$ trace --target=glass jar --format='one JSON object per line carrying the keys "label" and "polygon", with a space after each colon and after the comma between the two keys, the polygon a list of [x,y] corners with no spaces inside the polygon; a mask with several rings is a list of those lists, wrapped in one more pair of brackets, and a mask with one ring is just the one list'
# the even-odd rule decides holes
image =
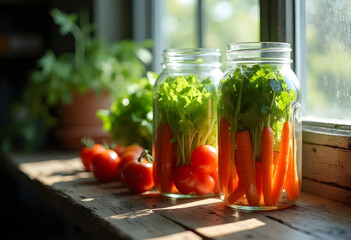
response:
{"label": "glass jar", "polygon": [[188,48],[190,49],[169,49],[163,51],[163,70],[157,79],[154,87],[153,98],[154,103],[153,114],[153,139],[154,179],[155,185],[162,195],[177,198],[189,198],[209,196],[219,193],[217,181],[218,177],[217,130],[217,100],[216,93],[219,81],[222,75],[221,66],[221,54],[219,49]]}
{"label": "glass jar", "polygon": [[218,99],[218,110],[219,128],[218,126],[220,196],[227,206],[240,210],[269,210],[285,208],[293,204],[300,194],[301,183],[301,94],[298,79],[290,67],[291,62],[290,55],[290,44],[279,42],[250,42],[229,44],[227,54],[227,67],[220,82],[217,93]]}

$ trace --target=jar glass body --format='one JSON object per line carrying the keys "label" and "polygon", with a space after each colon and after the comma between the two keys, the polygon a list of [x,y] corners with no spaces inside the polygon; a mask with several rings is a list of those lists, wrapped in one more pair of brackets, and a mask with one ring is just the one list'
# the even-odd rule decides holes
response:
{"label": "jar glass body", "polygon": [[286,43],[261,42],[253,43],[238,43],[229,45],[227,56],[227,67],[218,87],[218,118],[219,172],[220,196],[227,206],[240,210],[269,210],[285,208],[293,204],[299,196],[301,187],[301,94],[298,79],[290,67],[290,45]]}
{"label": "jar glass body", "polygon": [[[153,95],[154,106],[153,111],[153,139],[154,179],[155,185],[162,195],[175,198],[188,198],[212,196],[219,192],[218,181],[218,170],[217,101],[216,93],[219,81],[222,75],[221,66],[221,55],[219,49],[169,49],[164,51],[163,71],[156,80]],[[200,158],[206,158],[205,162]]]}

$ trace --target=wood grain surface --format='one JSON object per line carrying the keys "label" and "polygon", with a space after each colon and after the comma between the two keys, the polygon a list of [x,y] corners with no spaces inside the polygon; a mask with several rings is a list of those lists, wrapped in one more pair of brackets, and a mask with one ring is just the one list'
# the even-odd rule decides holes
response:
{"label": "wood grain surface", "polygon": [[307,193],[302,193],[296,204],[286,209],[261,212],[239,212],[225,206],[218,197],[193,199],[171,199],[160,195],[154,190],[141,194],[131,193],[118,182],[102,183],[97,182],[91,174],[85,171],[77,155],[68,153],[42,153],[29,155],[14,154],[9,157],[6,164],[13,175],[23,184],[53,206],[62,215],[68,220],[80,227],[94,239],[221,239],[351,239],[351,206],[343,203]]}

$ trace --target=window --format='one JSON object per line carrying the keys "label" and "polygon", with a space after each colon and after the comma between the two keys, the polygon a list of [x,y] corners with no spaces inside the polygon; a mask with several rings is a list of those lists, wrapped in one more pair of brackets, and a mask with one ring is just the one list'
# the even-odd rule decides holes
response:
{"label": "window", "polygon": [[214,0],[205,0],[203,3],[203,16],[202,16],[204,28],[203,39],[203,44],[205,47],[216,48],[221,48],[224,53],[227,49],[227,44],[232,42],[255,41],[259,41],[259,0],[248,0],[244,1],[240,0],[220,0],[222,1]]}
{"label": "window", "polygon": [[351,124],[351,23],[351,2],[347,0],[329,1],[331,0],[308,0],[306,3],[306,32],[307,66],[307,76],[305,109],[304,114],[307,119],[313,119],[317,121],[326,121],[336,123]]}
{"label": "window", "polygon": [[[259,41],[259,0],[248,0],[244,1],[240,0],[171,0],[159,1],[153,0],[150,5],[152,5],[151,15],[153,24],[153,37],[155,45],[153,50],[154,58],[153,70],[157,72],[161,71],[160,65],[162,60],[161,57],[163,49],[170,48],[193,47],[198,47],[219,48],[225,53],[228,44],[232,42],[245,41]],[[134,25],[139,26],[145,24],[144,20],[139,18],[140,13],[134,17]],[[134,0],[136,4],[133,8],[146,9],[140,0]]]}

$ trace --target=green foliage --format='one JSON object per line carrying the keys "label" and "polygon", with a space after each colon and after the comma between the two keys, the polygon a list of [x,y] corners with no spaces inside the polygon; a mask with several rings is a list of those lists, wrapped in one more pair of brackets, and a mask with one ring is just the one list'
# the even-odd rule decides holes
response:
{"label": "green foliage", "polygon": [[92,88],[96,94],[100,94],[105,90],[109,91],[112,97],[116,98],[120,95],[126,92],[128,84],[138,82],[144,73],[145,67],[139,56],[143,53],[147,52],[146,47],[151,46],[149,41],[140,44],[134,41],[126,40],[110,44],[103,39],[92,36],[93,25],[86,21],[87,17],[83,11],[80,15],[81,19],[81,25],[77,24],[78,16],[76,13],[68,14],[62,12],[54,8],[51,12],[54,21],[60,28],[60,34],[65,35],[72,34],[75,41],[75,53],[67,52],[57,57],[52,50],[48,50],[37,62],[38,68],[32,71],[30,77],[30,81],[25,93],[25,103],[29,104],[30,111],[33,115],[42,117],[47,125],[52,126],[55,124],[55,119],[49,114],[49,108],[55,106],[60,103],[65,104],[71,103],[73,90],[82,93]]}
{"label": "green foliage", "polygon": [[254,156],[259,156],[261,148],[261,134],[264,127],[269,126],[273,129],[275,138],[275,146],[278,147],[280,140],[280,133],[284,122],[289,120],[291,113],[291,105],[295,98],[295,92],[288,88],[286,81],[280,71],[280,67],[275,65],[257,64],[251,66],[247,65],[241,65],[237,67],[233,74],[220,83],[219,100],[219,113],[221,117],[227,118],[231,125],[231,130],[234,135],[238,131],[249,130],[253,140],[254,152]]}
{"label": "green foliage", "polygon": [[190,157],[191,153],[196,146],[207,144],[213,145],[216,141],[214,133],[216,120],[215,116],[216,112],[216,93],[212,81],[208,78],[201,81],[194,74],[189,76],[169,77],[157,88],[157,108],[158,122],[168,122],[174,136],[176,156],[178,160],[177,165],[190,164]]}
{"label": "green foliage", "polygon": [[[57,56],[52,50],[48,50],[37,62],[37,67],[30,72],[30,78],[23,94],[23,98],[12,106],[12,122],[10,126],[6,126],[1,133],[0,146],[1,153],[5,154],[10,151],[12,147],[17,146],[22,150],[31,152],[43,145],[46,136],[51,128],[56,126],[57,121],[52,109],[59,104],[67,104],[71,103],[74,90],[81,94],[90,89],[94,90],[97,95],[107,90],[113,99],[127,95],[131,85],[136,86],[145,73],[145,64],[149,64],[152,58],[151,54],[147,49],[152,46],[152,42],[148,40],[142,43],[138,43],[130,40],[119,41],[111,44],[93,35],[94,25],[89,23],[87,13],[83,11],[79,14],[75,13],[67,14],[57,9],[52,9],[51,14],[54,21],[58,26],[62,35],[73,35],[75,46],[74,52],[66,52]],[[144,123],[134,119],[133,126]],[[142,119],[141,115],[136,113],[132,116]]]}
{"label": "green foliage", "polygon": [[137,143],[143,146],[147,149],[151,149],[152,137],[153,97],[153,84],[158,75],[151,72],[147,72],[147,77],[141,78],[138,83],[130,84],[127,88],[127,92],[114,101],[110,110],[105,109],[101,109],[97,112],[97,116],[102,120],[105,130],[111,133],[113,141],[118,144],[127,145]]}

